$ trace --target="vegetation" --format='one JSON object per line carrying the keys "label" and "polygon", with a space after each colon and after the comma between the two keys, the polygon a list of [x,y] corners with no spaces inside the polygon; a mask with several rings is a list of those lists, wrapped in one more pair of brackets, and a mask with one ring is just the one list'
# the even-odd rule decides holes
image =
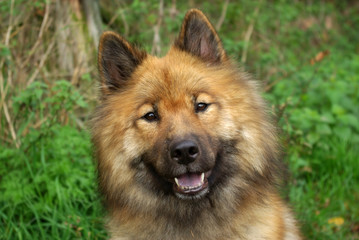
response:
{"label": "vegetation", "polygon": [[[229,54],[238,60],[240,66],[261,80],[265,97],[272,106],[273,114],[282,130],[282,140],[290,173],[286,195],[302,225],[303,234],[309,239],[359,239],[359,170],[358,166],[359,120],[359,30],[359,4],[355,1],[293,1],[289,0],[223,1],[216,0],[206,1],[119,1],[101,0],[99,7],[102,24],[98,30],[115,30],[131,41],[140,43],[147,51],[163,56],[178,33],[181,22],[187,9],[197,7],[205,12],[216,27]],[[32,1],[16,0],[0,1],[0,239],[105,239],[104,214],[97,191],[96,178],[87,121],[96,101],[97,86],[96,59],[96,36],[91,34],[88,15],[79,1],[41,0]]]}

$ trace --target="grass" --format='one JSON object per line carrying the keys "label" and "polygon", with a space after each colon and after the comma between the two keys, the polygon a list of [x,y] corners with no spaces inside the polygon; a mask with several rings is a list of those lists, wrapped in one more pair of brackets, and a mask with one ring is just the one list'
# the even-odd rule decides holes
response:
{"label": "grass", "polygon": [[[359,173],[356,167],[359,153],[358,149],[350,143],[334,140],[329,151],[318,151],[314,153],[310,160],[311,164],[311,168],[307,168],[297,172],[293,172],[293,179],[289,193],[289,197],[298,217],[301,221],[303,226],[302,228],[308,239],[358,239],[359,236],[357,230],[359,219],[359,205],[357,204],[359,200]],[[340,219],[337,224],[329,222],[335,218]]]}
{"label": "grass", "polygon": [[[230,1],[219,33],[229,54],[240,62],[242,67],[262,81],[265,97],[271,106],[281,128],[283,143],[291,176],[286,191],[289,201],[302,225],[302,231],[307,239],[359,239],[359,171],[358,166],[359,120],[359,50],[358,46],[359,32],[354,30],[359,26],[358,4],[353,1],[260,1]],[[104,213],[97,190],[95,167],[93,161],[89,134],[85,124],[93,108],[96,77],[96,68],[89,67],[74,84],[72,76],[66,78],[56,62],[58,51],[51,52],[41,69],[39,63],[53,38],[56,21],[48,21],[40,45],[30,51],[36,43],[39,29],[44,18],[45,1],[25,1],[18,0],[0,2],[0,30],[8,30],[11,6],[13,1],[12,33],[8,45],[4,36],[0,45],[0,138],[0,239],[107,239],[104,227]],[[148,50],[152,49],[153,31],[148,27],[156,24],[158,15],[158,2],[154,0],[125,3],[110,3],[104,0],[102,7],[104,27],[119,32],[132,41],[139,42]],[[161,54],[165,53],[169,44],[176,35],[185,12],[189,7],[200,7],[214,23],[221,17],[221,10],[225,1],[214,0],[210,2],[201,1],[177,2],[177,14],[171,15],[171,5],[164,5],[164,18],[161,27]],[[33,78],[34,68],[23,66],[17,62],[29,58],[39,70],[39,76]],[[89,57],[90,66],[96,66],[95,56]],[[13,125],[16,144],[12,134],[9,122]],[[28,79],[34,79],[33,83],[26,87]],[[123,17],[111,19],[116,13]],[[11,121],[5,113],[5,107],[8,111]]]}
{"label": "grass", "polygon": [[[0,239],[72,239],[77,238],[104,239],[106,235],[103,229],[103,218],[104,214],[97,191],[94,165],[91,156],[91,145],[87,133],[68,126],[52,126],[51,131],[57,134],[44,137],[44,144],[32,145],[26,155],[16,150],[2,149],[0,157],[3,161],[1,185],[1,200],[0,215],[2,227],[0,229]],[[19,161],[10,161],[16,158]],[[46,150],[42,155],[42,149]]]}

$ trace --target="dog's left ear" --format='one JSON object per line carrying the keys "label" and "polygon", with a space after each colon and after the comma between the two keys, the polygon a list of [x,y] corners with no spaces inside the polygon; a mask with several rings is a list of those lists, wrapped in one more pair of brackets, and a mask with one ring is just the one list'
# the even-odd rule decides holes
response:
{"label": "dog's left ear", "polygon": [[181,29],[180,34],[174,45],[180,49],[192,54],[198,57],[207,62],[214,63],[218,63],[228,60],[227,56],[224,50],[220,39],[214,28],[207,18],[200,10],[196,9],[190,9],[187,13],[184,19]]}

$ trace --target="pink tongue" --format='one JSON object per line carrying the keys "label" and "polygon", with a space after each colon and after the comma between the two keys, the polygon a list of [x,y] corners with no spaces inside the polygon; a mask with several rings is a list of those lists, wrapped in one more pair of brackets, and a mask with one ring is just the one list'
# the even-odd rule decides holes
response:
{"label": "pink tongue", "polygon": [[179,185],[189,187],[194,187],[200,185],[201,185],[201,174],[199,173],[187,173],[182,175],[177,178],[178,182]]}

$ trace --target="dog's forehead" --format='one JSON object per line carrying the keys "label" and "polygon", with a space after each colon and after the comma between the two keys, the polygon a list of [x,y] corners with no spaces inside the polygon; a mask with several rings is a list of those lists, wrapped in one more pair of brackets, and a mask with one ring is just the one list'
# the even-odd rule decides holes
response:
{"label": "dog's forehead", "polygon": [[173,57],[166,56],[162,58],[151,57],[145,61],[136,74],[137,81],[136,86],[138,92],[144,95],[150,96],[154,98],[177,99],[182,97],[185,95],[192,96],[204,91],[208,88],[208,81],[206,81],[208,74],[204,71],[198,65],[189,63],[185,57],[179,55],[177,59],[173,59]]}

